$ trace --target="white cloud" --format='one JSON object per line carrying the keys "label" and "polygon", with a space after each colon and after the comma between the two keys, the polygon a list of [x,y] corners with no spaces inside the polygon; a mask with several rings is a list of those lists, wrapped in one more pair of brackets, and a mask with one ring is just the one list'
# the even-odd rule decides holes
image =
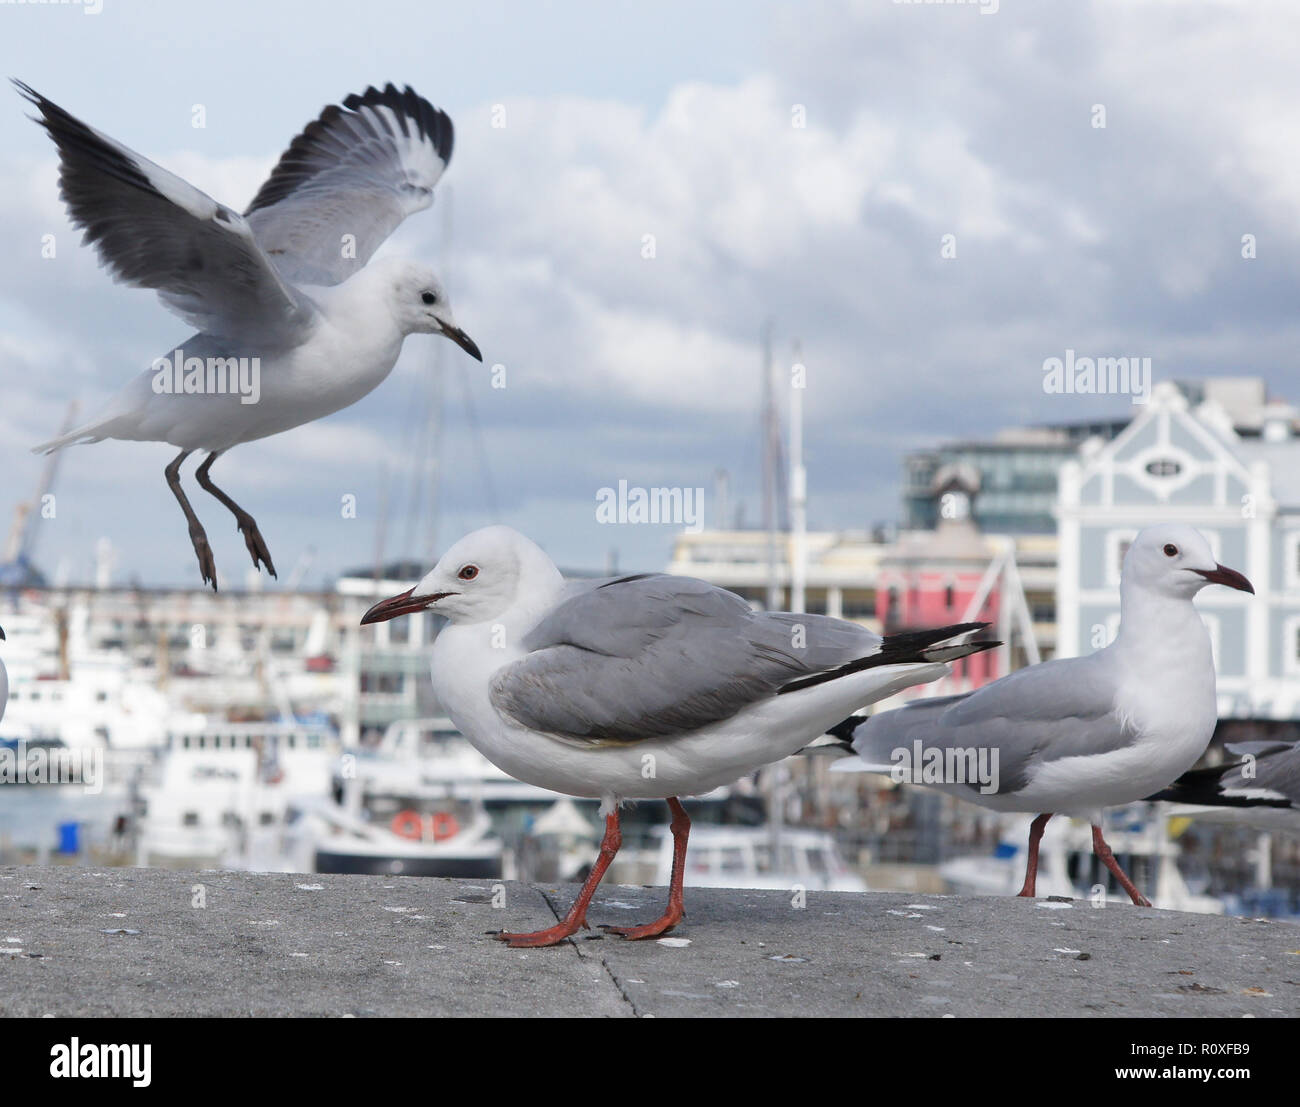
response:
{"label": "white cloud", "polygon": [[[800,337],[817,386],[809,397],[812,496],[835,506],[821,522],[855,527],[895,513],[898,450],[938,436],[982,434],[1007,421],[1083,418],[1096,412],[1047,402],[1040,389],[1042,358],[1088,341],[1163,354],[1162,373],[1268,368],[1276,391],[1300,399],[1300,378],[1286,342],[1300,271],[1294,260],[1300,208],[1300,81],[1289,47],[1300,27],[1292,9],[1104,4],[1057,13],[1004,7],[995,18],[933,7],[825,5],[792,7],[765,70],[729,82],[679,81],[657,110],[569,92],[503,96],[508,126],[494,129],[488,100],[456,114],[457,150],[441,194],[455,215],[451,247],[442,245],[440,208],[409,221],[395,245],[448,271],[459,320],[508,376],[508,388],[493,392],[485,370],[448,347],[443,361],[476,399],[502,505],[557,546],[584,515],[592,481],[623,473],[701,483],[718,464],[738,468],[737,496],[753,490],[759,323],[775,316],[780,359]],[[33,159],[36,140],[0,161],[0,245],[15,261],[0,278],[0,313],[13,335],[0,349],[7,406],[0,418],[14,438],[43,438],[71,392],[104,396],[185,332],[141,293],[112,288],[87,250],[72,247],[55,193],[53,158]],[[413,337],[397,373],[356,409],[235,453],[220,463],[231,482],[294,514],[293,541],[338,547],[341,562],[368,554],[368,538],[338,536],[332,494],[350,471],[373,487],[378,471],[409,472],[403,437],[436,340]],[[111,528],[129,499],[151,522],[119,533],[126,563],[158,566],[149,529],[183,547],[184,536],[150,458],[137,462],[157,489],[108,491],[133,447],[115,447],[102,472],[70,464],[65,476],[101,488],[102,527]],[[196,151],[142,150],[226,203],[246,203],[275,158],[265,150],[222,159]],[[468,521],[484,514],[480,481],[464,477],[475,455],[456,386],[448,385],[446,512]],[[625,542],[652,564],[666,549],[666,538],[624,532],[591,540]],[[61,238],[57,265],[39,261],[39,234],[54,225]],[[1240,261],[1240,234],[1261,235],[1259,262]],[[958,235],[958,260],[941,260],[939,237]],[[1107,129],[1090,127],[1091,105],[1107,105]],[[553,506],[568,495],[580,504],[571,517]],[[794,104],[806,108],[807,127],[791,126]],[[654,260],[641,256],[645,234],[655,238]],[[283,119],[286,140],[303,120]]]}

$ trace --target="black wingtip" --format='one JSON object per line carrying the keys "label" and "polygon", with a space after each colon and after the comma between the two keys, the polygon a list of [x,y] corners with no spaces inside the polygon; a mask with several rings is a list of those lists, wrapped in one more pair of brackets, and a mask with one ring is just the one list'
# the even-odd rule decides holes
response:
{"label": "black wingtip", "polygon": [[1000,645],[1000,642],[970,642],[945,646],[940,644],[988,628],[988,623],[975,622],[957,624],[925,630],[903,632],[885,636],[877,652],[830,670],[790,682],[778,689],[778,695],[797,691],[872,668],[897,665],[946,663]]}
{"label": "black wingtip", "polygon": [[386,106],[393,111],[404,134],[410,135],[406,122],[413,122],[421,137],[431,141],[444,164],[449,164],[454,143],[454,129],[449,116],[415,91],[409,84],[399,90],[391,80],[381,90],[371,85],[362,94],[350,94],[341,102],[345,108],[355,111],[362,107]]}
{"label": "black wingtip", "polygon": [[826,733],[840,740],[847,748],[852,749],[851,743],[855,731],[869,716],[855,714],[848,717],[826,731]]}
{"label": "black wingtip", "polygon": [[1146,798],[1146,802],[1162,802],[1213,807],[1248,808],[1292,808],[1291,800],[1281,797],[1235,795],[1224,792],[1224,776],[1232,771],[1232,765],[1220,765],[1190,770],[1181,776],[1166,788]]}
{"label": "black wingtip", "polygon": [[401,91],[390,81],[382,90],[369,85],[361,94],[349,94],[338,104],[330,104],[294,138],[244,213],[248,215],[279,202],[298,188],[304,179],[304,167],[330,129],[346,111],[355,113],[362,108],[384,106],[390,109],[403,135],[411,136],[409,124],[413,124],[421,137],[430,142],[445,166],[450,164],[454,142],[454,128],[450,117],[418,94],[408,85]]}

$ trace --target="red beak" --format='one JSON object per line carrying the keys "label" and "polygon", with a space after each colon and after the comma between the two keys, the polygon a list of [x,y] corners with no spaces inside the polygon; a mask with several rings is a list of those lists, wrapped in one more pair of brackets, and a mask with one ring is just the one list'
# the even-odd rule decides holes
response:
{"label": "red beak", "polygon": [[1196,569],[1192,570],[1211,583],[1220,584],[1238,590],[1253,594],[1255,591],[1249,580],[1242,574],[1225,566],[1216,564],[1216,569],[1208,571]]}
{"label": "red beak", "polygon": [[387,599],[380,601],[367,610],[361,620],[361,626],[390,620],[399,616],[419,612],[452,593],[437,593],[420,597],[412,597],[413,588]]}

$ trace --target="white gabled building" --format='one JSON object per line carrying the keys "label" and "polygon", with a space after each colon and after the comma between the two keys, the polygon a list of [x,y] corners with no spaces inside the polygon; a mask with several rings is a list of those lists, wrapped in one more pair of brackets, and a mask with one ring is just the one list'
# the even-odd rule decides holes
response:
{"label": "white gabled building", "polygon": [[1205,532],[1220,562],[1245,573],[1256,587],[1256,595],[1207,588],[1196,601],[1214,641],[1222,717],[1291,719],[1300,707],[1300,447],[1292,408],[1266,402],[1263,382],[1253,378],[1205,381],[1204,396],[1194,405],[1180,389],[1163,381],[1140,413],[1112,442],[1085,444],[1079,459],[1063,466],[1059,477],[1057,620],[1059,656],[1081,655],[1101,647],[1113,636],[1119,617],[1119,565],[1128,542],[1144,526],[1164,520],[1187,523]]}

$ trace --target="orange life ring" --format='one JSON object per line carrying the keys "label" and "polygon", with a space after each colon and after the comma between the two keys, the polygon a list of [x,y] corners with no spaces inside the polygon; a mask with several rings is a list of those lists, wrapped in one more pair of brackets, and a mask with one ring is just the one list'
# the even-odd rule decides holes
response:
{"label": "orange life ring", "polygon": [[458,835],[460,828],[458,822],[450,812],[439,812],[430,816],[430,834],[434,841],[443,841]]}
{"label": "orange life ring", "polygon": [[412,810],[404,810],[394,817],[390,825],[392,832],[401,837],[414,840],[420,840],[423,836],[423,823],[419,814]]}

